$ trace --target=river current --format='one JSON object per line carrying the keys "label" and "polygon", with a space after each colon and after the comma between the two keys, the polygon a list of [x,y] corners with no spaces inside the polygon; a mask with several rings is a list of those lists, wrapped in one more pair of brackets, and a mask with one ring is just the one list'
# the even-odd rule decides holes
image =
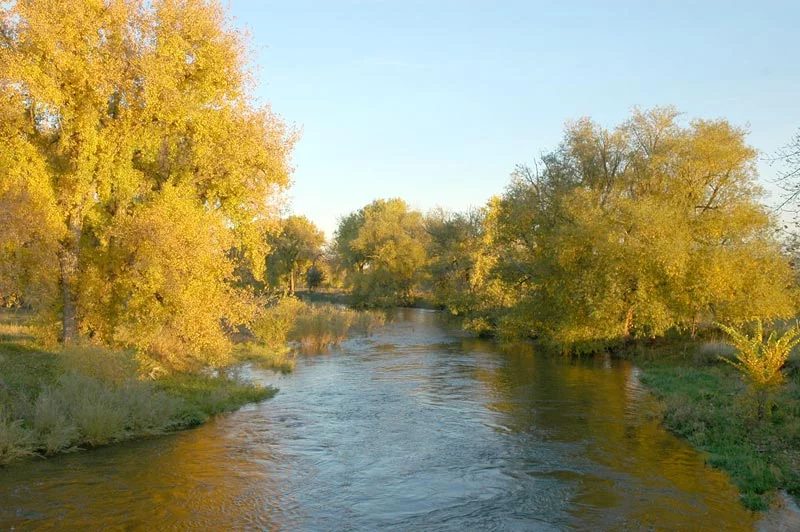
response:
{"label": "river current", "polygon": [[0,471],[0,528],[28,529],[187,530],[662,530],[753,530],[755,518],[739,504],[737,492],[725,475],[704,465],[704,458],[658,425],[654,401],[638,383],[636,368],[627,363],[601,359],[577,361],[535,353],[530,346],[502,347],[463,336],[434,311],[400,310],[395,320],[371,337],[351,339],[329,354],[299,357],[295,373],[286,376],[253,368],[246,369],[251,378],[281,389],[274,398],[181,433],[22,464]]}

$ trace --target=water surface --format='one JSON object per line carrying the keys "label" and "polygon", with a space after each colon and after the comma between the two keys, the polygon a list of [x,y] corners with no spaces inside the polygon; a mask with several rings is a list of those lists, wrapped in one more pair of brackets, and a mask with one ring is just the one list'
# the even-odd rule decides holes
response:
{"label": "water surface", "polygon": [[330,354],[300,358],[294,375],[282,376],[253,369],[253,378],[281,388],[276,398],[243,409],[197,429],[173,435],[18,465],[0,472],[0,527],[22,529],[233,529],[360,530],[393,529],[436,530],[753,530],[755,516],[742,508],[726,476],[705,466],[702,457],[658,426],[653,416],[653,401],[639,385],[633,366],[608,360],[572,361],[536,354],[526,347],[504,348],[460,336],[434,312],[406,309],[378,335],[352,340]]}

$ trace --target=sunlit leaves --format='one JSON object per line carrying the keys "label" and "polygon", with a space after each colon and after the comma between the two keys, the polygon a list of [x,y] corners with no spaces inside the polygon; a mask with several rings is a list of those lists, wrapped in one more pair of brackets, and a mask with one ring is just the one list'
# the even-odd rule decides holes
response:
{"label": "sunlit leaves", "polygon": [[102,2],[68,2],[53,0],[27,0],[2,4],[0,42],[0,198],[4,215],[0,221],[1,282],[3,291],[54,312],[73,313],[80,332],[102,341],[136,347],[174,361],[180,353],[214,362],[227,350],[222,324],[246,321],[242,296],[230,289],[235,262],[260,274],[268,248],[265,234],[277,227],[281,191],[289,184],[289,157],[296,135],[267,106],[254,108],[247,54],[241,32],[232,28],[218,2],[202,0],[113,0]]}

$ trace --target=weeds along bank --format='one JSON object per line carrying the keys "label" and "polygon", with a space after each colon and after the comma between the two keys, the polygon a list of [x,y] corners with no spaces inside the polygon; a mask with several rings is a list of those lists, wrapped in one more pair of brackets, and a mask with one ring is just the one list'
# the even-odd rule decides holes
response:
{"label": "weeds along bank", "polygon": [[229,365],[214,369],[208,368],[194,372],[173,372],[154,379],[141,375],[147,369],[132,351],[116,351],[88,344],[48,350],[36,341],[27,314],[5,311],[0,316],[0,466],[31,456],[46,456],[184,429],[203,423],[216,414],[234,410],[247,403],[259,402],[273,396],[277,390],[241,380],[235,371],[238,364],[246,362],[284,372],[291,372],[295,364],[293,346],[306,351],[323,351],[351,334],[366,334],[384,322],[383,315],[372,312],[359,313],[330,306],[310,306],[293,299],[285,299],[264,311],[255,339],[236,344]]}
{"label": "weeds along bank", "polygon": [[661,341],[632,355],[637,364],[643,369],[639,380],[662,401],[662,424],[669,430],[706,454],[706,463],[727,473],[740,490],[742,503],[751,510],[765,510],[781,502],[777,490],[784,490],[796,498],[800,497],[800,358],[790,350],[797,329],[790,329],[787,333],[762,334],[757,326],[734,332],[737,336],[729,338],[732,345],[718,341]]}
{"label": "weeds along bank", "polygon": [[260,401],[272,396],[276,390],[241,381],[223,370],[216,373],[175,373],[156,380],[141,378],[141,367],[132,351],[114,351],[93,345],[76,345],[57,350],[49,350],[36,342],[27,323],[28,317],[6,312],[0,324],[0,466],[31,455],[48,456],[61,452],[94,447],[135,438],[160,434],[197,425],[218,413],[235,409],[248,402]]}

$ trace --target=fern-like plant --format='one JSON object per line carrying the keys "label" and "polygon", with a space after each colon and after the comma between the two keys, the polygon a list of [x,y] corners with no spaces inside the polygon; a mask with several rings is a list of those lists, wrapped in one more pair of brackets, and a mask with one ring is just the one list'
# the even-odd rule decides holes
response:
{"label": "fern-like plant", "polygon": [[769,391],[781,385],[785,378],[782,370],[793,348],[800,343],[800,329],[792,327],[781,334],[777,331],[772,331],[765,339],[763,323],[760,319],[755,322],[755,332],[750,334],[722,324],[717,324],[730,338],[729,342],[737,351],[733,360],[723,357],[719,357],[739,370],[749,381],[750,386],[758,402],[758,416],[760,420],[763,416],[764,408]]}

